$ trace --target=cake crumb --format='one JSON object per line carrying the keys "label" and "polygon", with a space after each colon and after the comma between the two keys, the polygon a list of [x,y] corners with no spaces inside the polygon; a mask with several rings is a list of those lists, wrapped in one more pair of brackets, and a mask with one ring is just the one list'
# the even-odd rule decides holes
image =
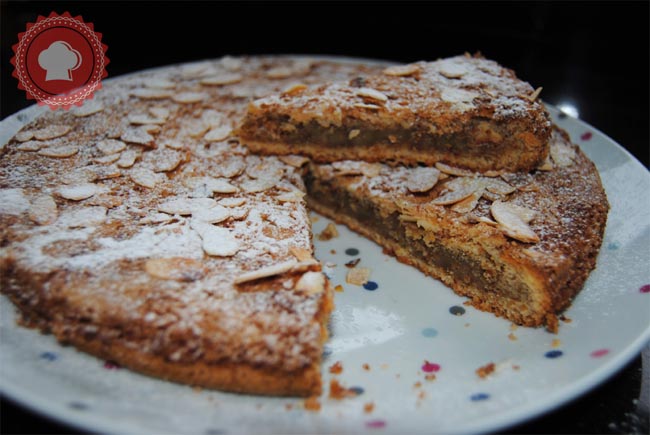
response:
{"label": "cake crumb", "polygon": [[572,319],[568,317],[564,316],[566,315],[561,315],[560,318],[560,320],[566,323],[571,323],[572,321]]}
{"label": "cake crumb", "polygon": [[515,364],[513,364],[512,367],[513,370],[518,371],[520,370],[520,366]]}
{"label": "cake crumb", "polygon": [[335,379],[330,381],[330,386],[329,399],[340,400],[350,397],[356,397],[358,393],[353,390],[345,387]]}
{"label": "cake crumb", "polygon": [[412,386],[417,389],[417,388],[421,388],[422,387],[422,383],[419,381],[417,382]]}
{"label": "cake crumb", "polygon": [[518,329],[518,325],[513,323],[510,326],[510,331],[514,331]]}
{"label": "cake crumb", "polygon": [[285,408],[288,412],[289,411],[293,409],[293,405],[292,403],[289,403],[285,404]]}
{"label": "cake crumb", "polygon": [[338,361],[333,364],[333,365],[329,367],[329,372],[333,374],[341,374],[343,370],[343,366],[341,362],[342,361]]}
{"label": "cake crumb", "polygon": [[343,286],[339,284],[334,287],[334,290],[338,292],[343,292],[344,290]]}
{"label": "cake crumb", "polygon": [[318,235],[318,239],[321,241],[328,241],[339,236],[338,230],[334,224],[330,222],[331,223],[328,223],[324,230]]}
{"label": "cake crumb", "polygon": [[369,402],[364,404],[364,413],[369,414],[373,412],[375,407],[374,403],[373,402]]}
{"label": "cake crumb", "polygon": [[369,279],[370,275],[370,268],[356,267],[349,270],[346,276],[346,282],[350,284],[361,286],[367,283]]}
{"label": "cake crumb", "polygon": [[512,333],[508,334],[508,336],[509,340],[514,341],[516,341],[518,339],[517,336]]}
{"label": "cake crumb", "polygon": [[432,381],[436,379],[436,375],[434,374],[428,374],[425,376],[425,380],[430,381]]}
{"label": "cake crumb", "polygon": [[554,338],[551,343],[551,347],[555,349],[556,348],[560,347],[561,345],[562,344],[560,339]]}
{"label": "cake crumb", "polygon": [[389,364],[385,363],[384,363],[380,365],[380,368],[384,370],[388,369],[389,368]]}
{"label": "cake crumb", "polygon": [[476,374],[481,378],[484,379],[495,371],[495,363],[491,362],[479,368],[476,370]]}
{"label": "cake crumb", "polygon": [[330,252],[333,256],[334,255],[338,252],[334,249],[331,249]]}
{"label": "cake crumb", "polygon": [[370,365],[368,363],[364,363],[362,366],[363,370],[368,371],[370,371]]}
{"label": "cake crumb", "polygon": [[305,400],[304,401],[304,409],[310,411],[320,411],[321,407],[321,403],[319,401],[317,396],[312,396]]}
{"label": "cake crumb", "polygon": [[346,263],[345,262],[345,266],[349,268],[353,268],[357,266],[361,260],[360,258],[356,258],[356,259],[350,261]]}

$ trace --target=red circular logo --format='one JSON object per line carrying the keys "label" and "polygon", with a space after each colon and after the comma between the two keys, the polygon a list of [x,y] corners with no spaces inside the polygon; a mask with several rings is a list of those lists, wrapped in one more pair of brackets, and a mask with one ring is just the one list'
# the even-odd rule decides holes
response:
{"label": "red circular logo", "polygon": [[73,17],[67,12],[60,16],[53,12],[47,18],[39,16],[36,23],[28,23],[26,31],[18,35],[20,41],[12,47],[15,54],[11,61],[15,68],[13,74],[19,81],[18,88],[26,91],[28,99],[36,99],[39,105],[47,105],[53,109],[61,108],[68,109],[74,105],[82,105],[84,100],[92,98],[94,91],[101,89],[101,79],[107,77],[106,66],[110,61],[105,55],[107,46],[101,43],[102,35],[94,31],[93,23],[84,23],[81,16]]}

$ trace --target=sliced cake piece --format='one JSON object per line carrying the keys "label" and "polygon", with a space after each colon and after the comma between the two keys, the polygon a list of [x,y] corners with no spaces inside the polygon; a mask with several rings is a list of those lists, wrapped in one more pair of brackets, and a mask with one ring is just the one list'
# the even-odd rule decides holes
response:
{"label": "sliced cake piece", "polygon": [[479,56],[472,57],[466,55],[435,61],[388,67],[382,73],[361,75],[347,82],[335,82],[311,88],[295,84],[283,93],[259,99],[249,105],[247,115],[238,131],[239,138],[254,152],[265,154],[303,154],[318,162],[330,162],[344,160],[362,160],[372,162],[394,162],[412,165],[420,163],[432,165],[438,162],[479,172],[532,170],[544,160],[548,152],[548,141],[551,129],[548,113],[537,99],[538,93],[528,84],[518,79],[514,72]]}
{"label": "sliced cake piece", "polygon": [[480,309],[492,312],[521,325],[532,326],[546,325],[551,332],[557,330],[557,315],[568,306],[582,287],[595,262],[601,244],[608,211],[608,202],[595,167],[563,131],[554,131],[551,141],[550,158],[540,170],[489,177],[443,166],[443,171],[427,167],[410,168],[351,161],[311,165],[307,183],[311,207],[375,241],[398,258],[447,284],[459,294],[468,297],[471,304]]}

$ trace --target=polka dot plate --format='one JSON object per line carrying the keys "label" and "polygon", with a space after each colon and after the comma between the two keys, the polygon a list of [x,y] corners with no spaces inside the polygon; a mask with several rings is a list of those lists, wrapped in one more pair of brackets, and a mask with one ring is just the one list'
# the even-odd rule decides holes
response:
{"label": "polka dot plate", "polygon": [[[46,415],[89,431],[113,433],[175,433],[212,435],[235,433],[412,433],[416,432],[469,433],[496,431],[532,418],[581,395],[615,373],[640,351],[650,338],[650,200],[650,176],[644,167],[608,137],[584,123],[551,109],[555,122],[567,130],[599,168],[611,205],[606,234],[597,267],[566,315],[572,322],[563,322],[556,336],[542,329],[514,328],[509,322],[464,305],[464,300],[436,281],[382,253],[380,247],[338,225],[339,236],[328,241],[315,241],[317,254],[336,288],[336,307],[331,324],[332,337],[326,348],[323,366],[325,393],[317,402],[293,398],[268,398],[199,390],[138,375],[108,361],[101,361],[55,342],[53,338],[16,326],[14,308],[3,296],[0,302],[0,387],[5,395]],[[4,142],[43,109],[32,107],[0,122],[0,141]],[[371,268],[370,281],[363,286],[345,284],[346,263],[358,261],[358,266]],[[329,384],[334,378],[344,389],[344,400],[328,399]],[[314,233],[320,233],[330,221],[314,215]]]}

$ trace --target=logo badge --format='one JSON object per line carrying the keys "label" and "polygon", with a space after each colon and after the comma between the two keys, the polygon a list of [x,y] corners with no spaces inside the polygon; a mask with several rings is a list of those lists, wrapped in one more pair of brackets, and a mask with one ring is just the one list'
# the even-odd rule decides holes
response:
{"label": "logo badge", "polygon": [[95,91],[101,89],[101,80],[107,76],[106,67],[109,61],[105,54],[107,46],[101,43],[102,34],[95,32],[92,23],[84,23],[82,16],[73,17],[66,11],[62,16],[53,12],[46,18],[40,15],[35,23],[28,23],[26,31],[18,35],[19,42],[12,47],[15,55],[10,61],[14,66],[13,76],[19,80],[18,88],[25,91],[28,99],[36,99],[39,105],[47,105],[54,110],[59,108],[68,109],[75,105],[81,106],[86,99],[91,99]]}

